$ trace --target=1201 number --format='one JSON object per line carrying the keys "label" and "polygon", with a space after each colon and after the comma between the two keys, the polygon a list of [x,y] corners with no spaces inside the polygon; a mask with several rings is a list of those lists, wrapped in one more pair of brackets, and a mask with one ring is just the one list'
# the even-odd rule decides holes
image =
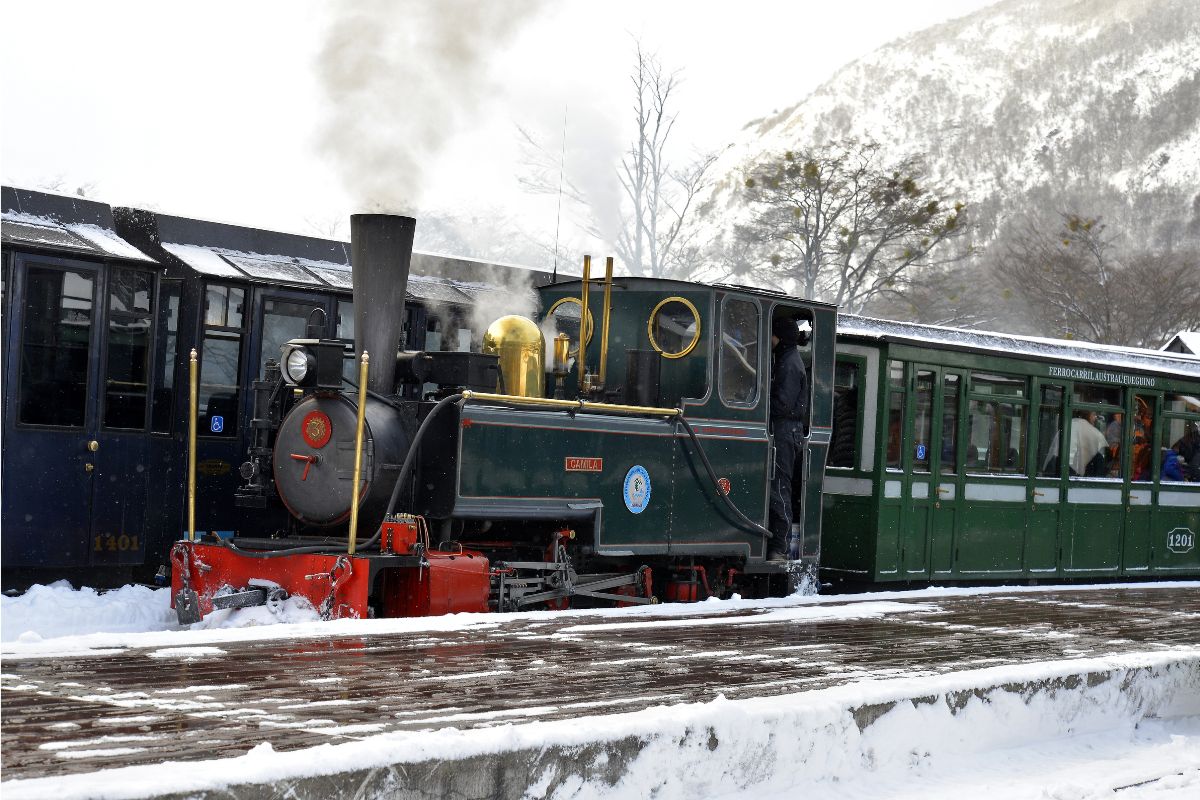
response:
{"label": "1201 number", "polygon": [[1167,546],[1170,551],[1178,554],[1190,552],[1193,548],[1195,544],[1195,534],[1188,529],[1177,529],[1167,533]]}

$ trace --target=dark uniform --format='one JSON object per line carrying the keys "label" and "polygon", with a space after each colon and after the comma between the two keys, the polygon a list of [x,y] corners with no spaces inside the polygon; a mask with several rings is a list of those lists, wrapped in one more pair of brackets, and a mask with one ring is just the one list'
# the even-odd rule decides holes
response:
{"label": "dark uniform", "polygon": [[808,378],[802,357],[797,347],[799,332],[793,319],[777,318],[773,324],[772,334],[779,340],[773,350],[770,421],[775,447],[775,467],[769,506],[769,528],[773,536],[768,548],[768,556],[787,554],[793,514],[792,486],[795,469],[800,462],[808,412]]}

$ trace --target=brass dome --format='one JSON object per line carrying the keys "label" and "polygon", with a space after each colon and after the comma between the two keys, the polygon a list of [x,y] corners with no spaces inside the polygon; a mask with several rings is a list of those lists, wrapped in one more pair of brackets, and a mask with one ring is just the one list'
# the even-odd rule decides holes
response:
{"label": "brass dome", "polygon": [[488,328],[483,338],[483,353],[499,355],[500,376],[497,392],[526,397],[545,397],[544,338],[539,326],[530,319],[517,315],[507,315],[496,320]]}

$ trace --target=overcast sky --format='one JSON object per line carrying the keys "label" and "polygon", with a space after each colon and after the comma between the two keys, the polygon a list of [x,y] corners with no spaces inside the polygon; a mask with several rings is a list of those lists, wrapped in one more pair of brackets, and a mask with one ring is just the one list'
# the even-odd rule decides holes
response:
{"label": "overcast sky", "polygon": [[[635,37],[682,76],[675,139],[680,153],[713,149],[732,140],[746,122],[795,103],[846,63],[898,37],[987,6],[993,0],[723,0],[588,0],[433,0],[353,2],[76,2],[3,0],[1,177],[6,185],[37,187],[57,180],[65,191],[88,184],[90,195],[115,205],[147,205],[172,213],[307,233],[372,203],[380,182],[403,187],[400,211],[516,209],[549,216],[548,206],[527,206],[515,178],[522,172],[518,124],[554,150],[561,149],[565,127],[568,169],[609,180],[631,128],[629,76]],[[441,62],[448,55],[464,69],[448,80]],[[354,178],[355,158],[375,174]],[[424,32],[440,29],[432,47]]]}

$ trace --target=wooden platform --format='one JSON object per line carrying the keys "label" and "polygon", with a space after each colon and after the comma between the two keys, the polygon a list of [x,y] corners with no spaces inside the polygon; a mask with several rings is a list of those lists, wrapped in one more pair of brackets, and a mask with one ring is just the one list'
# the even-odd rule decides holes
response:
{"label": "wooden platform", "polygon": [[[266,740],[277,750],[292,750],[390,731],[477,727],[633,711],[654,705],[782,695],[873,679],[947,674],[986,667],[1200,647],[1200,590],[1149,586],[1142,588],[1022,591],[878,600],[868,595],[843,598],[817,606],[731,611],[696,606],[699,616],[632,615],[628,617],[563,616],[551,618],[508,617],[467,630],[224,643],[178,653],[151,647],[83,657],[6,658],[3,665],[2,763],[5,781],[93,771],[111,767],[240,755]],[[804,620],[816,608],[835,618]],[[875,610],[881,613],[841,619],[836,617]]]}

